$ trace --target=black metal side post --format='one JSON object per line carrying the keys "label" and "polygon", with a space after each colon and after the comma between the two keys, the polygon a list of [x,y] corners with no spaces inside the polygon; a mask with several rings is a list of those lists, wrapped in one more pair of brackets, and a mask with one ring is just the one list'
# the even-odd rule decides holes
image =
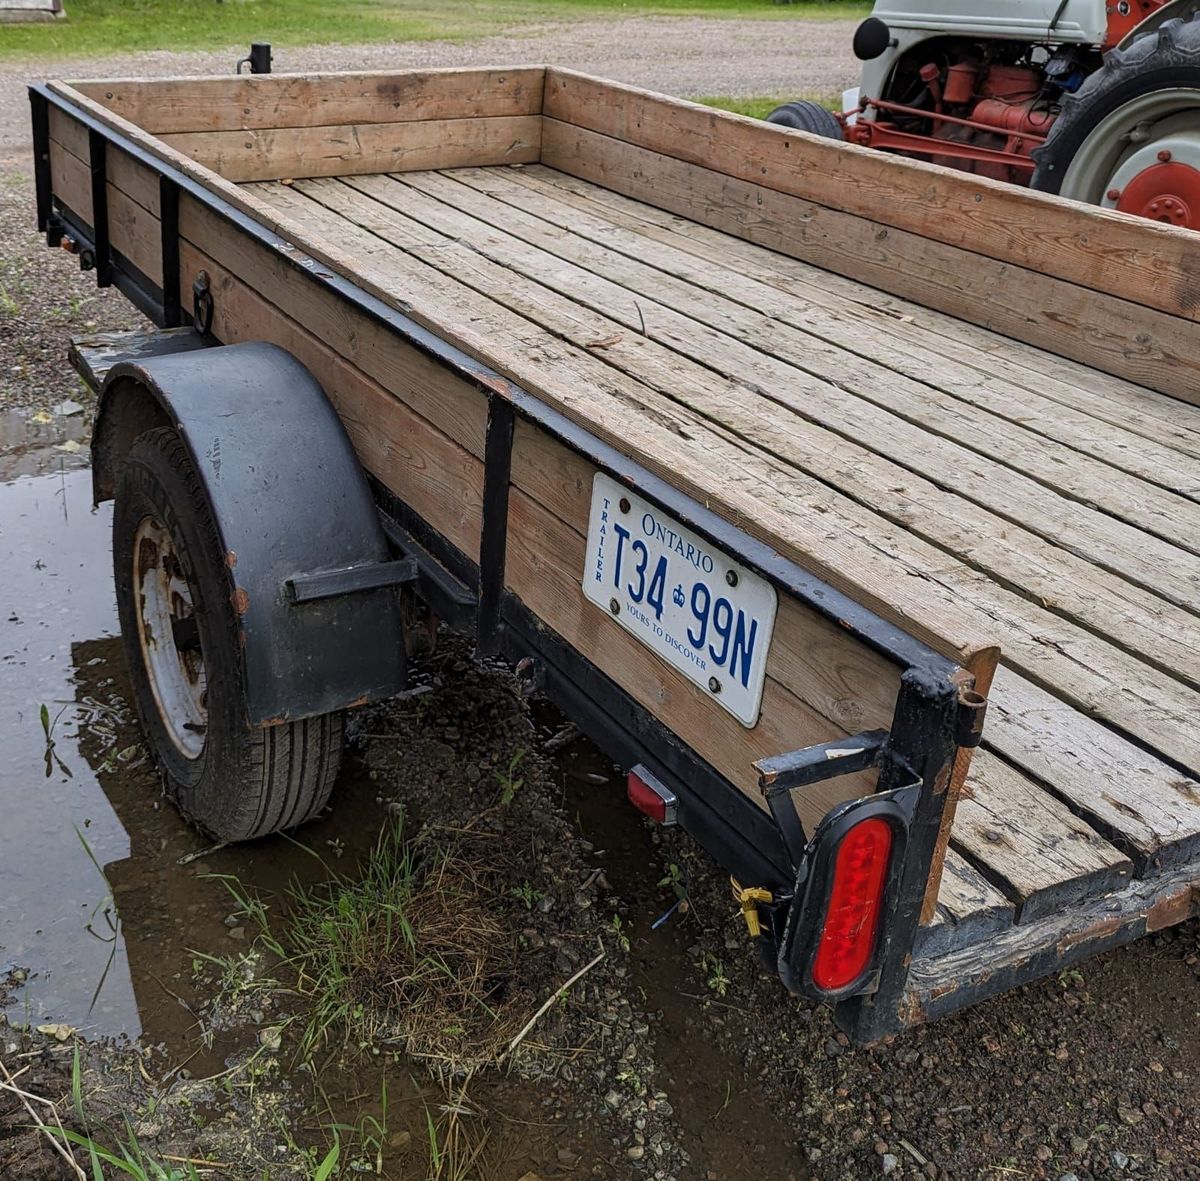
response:
{"label": "black metal side post", "polygon": [[881,762],[877,792],[884,792],[919,781],[920,791],[909,828],[906,852],[883,928],[878,989],[874,993],[845,1001],[836,1008],[837,1021],[857,1043],[870,1043],[908,1024],[900,1012],[916,933],[939,838],[961,732],[959,724],[960,685],[953,677],[927,669],[911,668],[903,673],[887,747],[888,757]]}
{"label": "black metal side post", "polygon": [[481,655],[494,655],[499,649],[499,637],[501,598],[504,591],[511,459],[515,417],[512,403],[494,393],[490,396],[485,447],[485,461],[479,570],[480,581],[477,626],[477,649]]}
{"label": "black metal side post", "polygon": [[182,326],[183,320],[180,297],[179,234],[179,185],[163,174],[159,179],[161,250],[162,268],[162,327],[169,328]]}
{"label": "black metal side post", "polygon": [[29,93],[31,105],[32,131],[38,229],[40,233],[46,233],[52,208],[52,184],[50,163],[49,104],[44,94],[31,89]]}

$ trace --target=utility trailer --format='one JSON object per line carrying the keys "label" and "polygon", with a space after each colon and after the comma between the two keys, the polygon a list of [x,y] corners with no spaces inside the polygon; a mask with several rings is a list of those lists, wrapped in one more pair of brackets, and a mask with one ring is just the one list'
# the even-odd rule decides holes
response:
{"label": "utility trailer", "polygon": [[1198,239],[1190,233],[745,119],[563,70],[538,68],[53,83],[31,87],[39,226],[164,330],[143,339],[82,342],[75,359],[101,392],[92,453],[97,499],[113,497],[116,588],[139,709],[172,795],[210,833],[241,838],[296,824],[324,806],[337,767],[343,711],[403,688],[407,651],[445,624],[473,635],[481,654],[502,654],[630,771],[629,798],[660,821],[680,823],[731,872],[751,930],[791,990],[834,1003],[839,1022],[860,1042],[897,1032],[1194,915],[1200,893],[1200,431]]}

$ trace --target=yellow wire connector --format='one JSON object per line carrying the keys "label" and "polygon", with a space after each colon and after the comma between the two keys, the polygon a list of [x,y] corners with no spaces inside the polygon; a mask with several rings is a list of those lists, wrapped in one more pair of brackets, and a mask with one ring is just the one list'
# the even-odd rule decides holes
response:
{"label": "yellow wire connector", "polygon": [[768,890],[761,887],[743,887],[736,879],[730,877],[734,898],[739,904],[751,938],[758,938],[761,934],[761,925],[757,907],[757,903],[771,903],[774,895]]}

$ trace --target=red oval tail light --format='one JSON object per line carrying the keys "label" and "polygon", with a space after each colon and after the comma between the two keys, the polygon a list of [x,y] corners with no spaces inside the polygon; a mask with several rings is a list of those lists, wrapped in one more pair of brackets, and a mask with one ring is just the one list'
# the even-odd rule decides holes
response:
{"label": "red oval tail light", "polygon": [[813,982],[822,990],[834,992],[852,985],[867,969],[874,951],[893,841],[892,829],[888,821],[875,817],[862,820],[843,837],[835,858],[828,908],[813,964]]}

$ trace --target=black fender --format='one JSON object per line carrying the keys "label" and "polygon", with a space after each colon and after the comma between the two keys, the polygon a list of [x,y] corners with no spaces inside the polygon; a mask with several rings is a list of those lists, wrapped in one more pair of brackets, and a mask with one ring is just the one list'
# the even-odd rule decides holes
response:
{"label": "black fender", "polygon": [[[127,450],[140,433],[162,425],[178,431],[207,494],[220,536],[232,602],[240,620],[248,722],[259,726],[297,720],[389,696],[403,688],[406,666],[397,578],[379,574],[395,568],[367,481],[342,423],[316,379],[285,350],[267,343],[244,343],[115,364],[103,383],[92,445],[95,502],[113,498]],[[349,572],[344,577],[310,578],[326,572]]]}

